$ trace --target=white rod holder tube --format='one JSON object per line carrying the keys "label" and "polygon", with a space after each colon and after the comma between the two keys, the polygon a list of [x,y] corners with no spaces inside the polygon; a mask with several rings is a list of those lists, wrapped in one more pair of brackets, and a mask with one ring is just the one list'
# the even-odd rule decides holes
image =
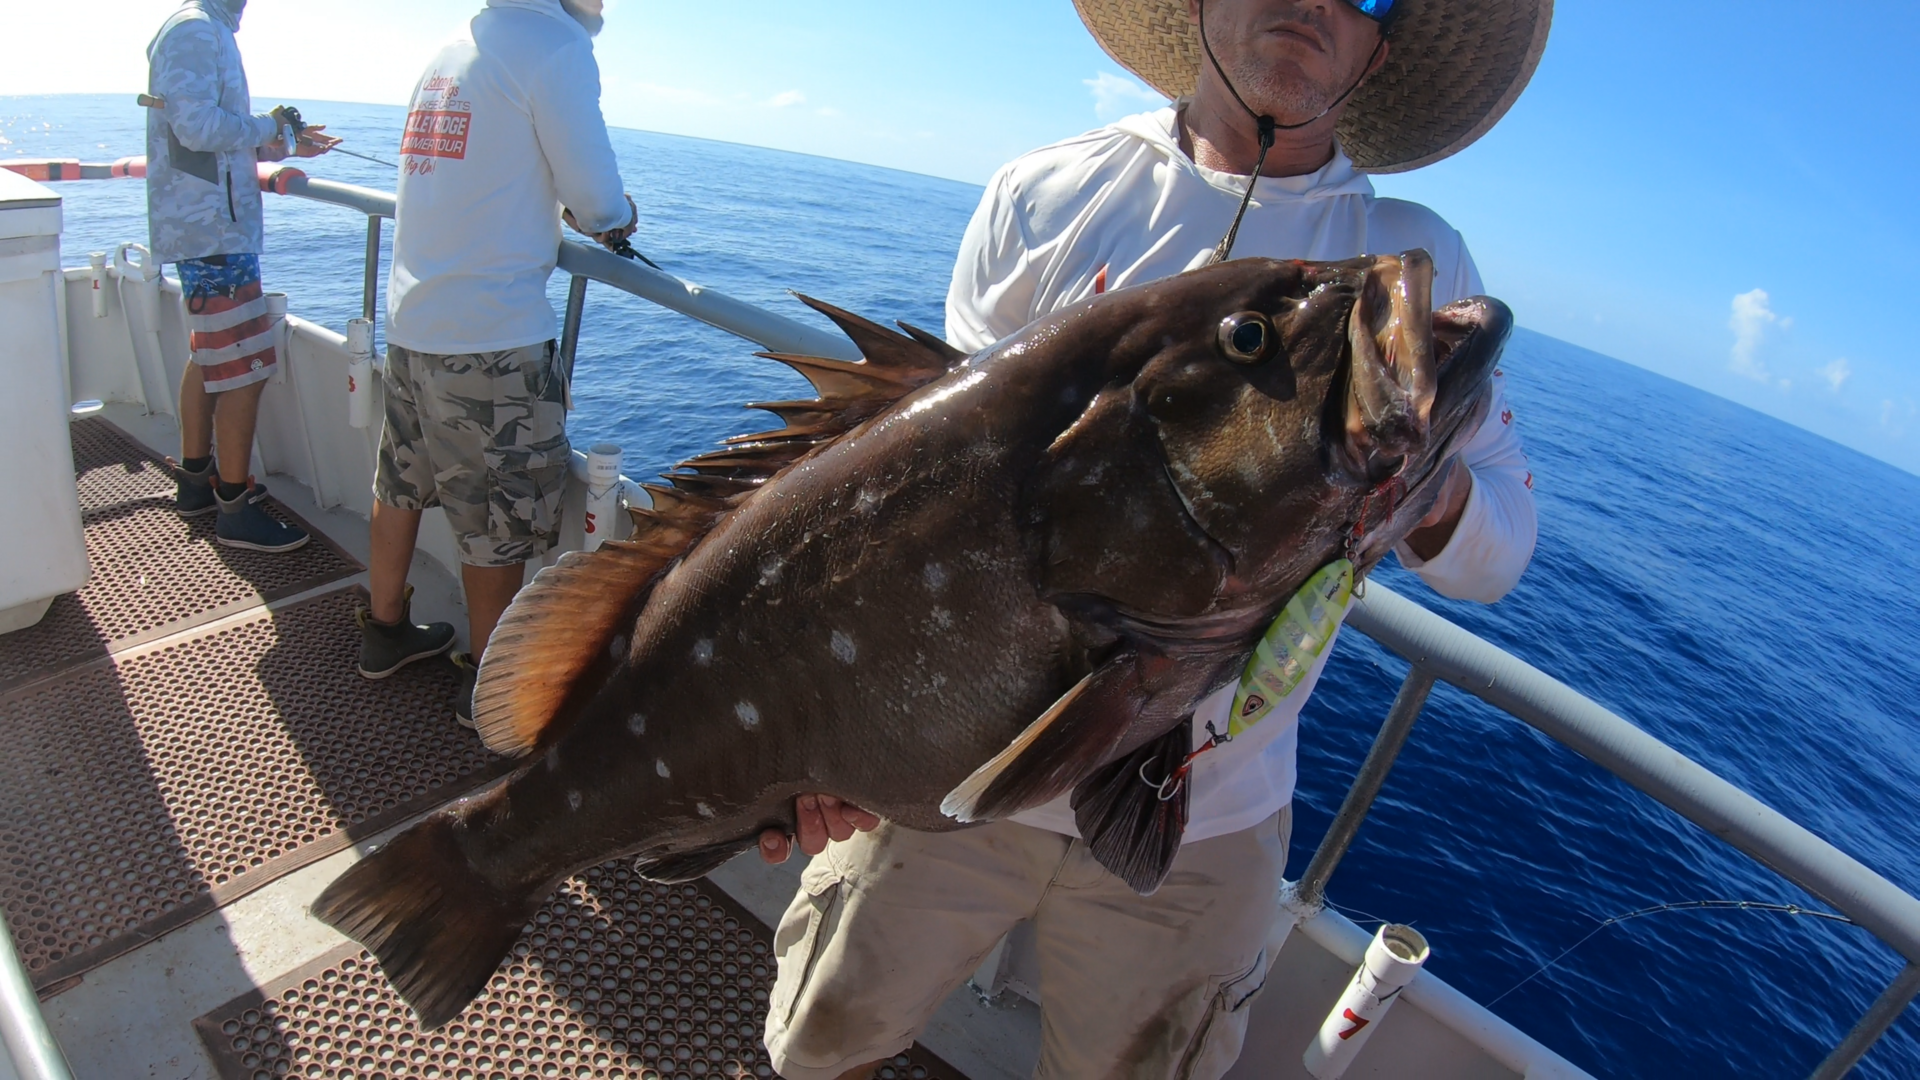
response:
{"label": "white rod holder tube", "polygon": [[371,382],[374,376],[373,355],[373,322],[367,318],[355,318],[348,321],[348,347],[350,356],[348,368],[348,384],[349,424],[356,429],[367,429],[373,425],[374,401]]}
{"label": "white rod holder tube", "polygon": [[107,254],[103,252],[94,252],[89,254],[89,270],[93,319],[101,319],[107,316],[106,296],[104,286],[107,279]]}
{"label": "white rod holder tube", "polygon": [[160,267],[146,247],[137,243],[127,242],[118,245],[112,257],[113,272],[117,276],[123,311],[148,414],[176,417],[175,398],[177,387],[168,376],[160,337],[161,301]]}
{"label": "white rod holder tube", "polygon": [[1379,928],[1358,969],[1302,1057],[1307,1072],[1318,1080],[1336,1080],[1344,1074],[1400,994],[1421,969],[1430,954],[1428,943],[1419,932],[1405,925],[1389,924]]}
{"label": "white rod holder tube", "polygon": [[276,366],[270,382],[283,385],[287,380],[287,371],[289,356],[286,319],[289,303],[286,292],[264,292],[263,297],[267,312],[273,326]]}
{"label": "white rod holder tube", "polygon": [[585,550],[594,551],[605,541],[616,537],[622,492],[621,475],[623,452],[620,446],[608,442],[593,445],[588,453],[588,500],[583,521]]}

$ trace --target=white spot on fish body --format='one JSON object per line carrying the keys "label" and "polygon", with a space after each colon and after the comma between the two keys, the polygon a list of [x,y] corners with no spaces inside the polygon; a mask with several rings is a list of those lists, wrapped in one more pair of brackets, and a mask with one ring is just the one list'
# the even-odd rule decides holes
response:
{"label": "white spot on fish body", "polygon": [[627,727],[635,737],[645,735],[646,725],[646,718],[643,713],[635,712],[628,717]]}
{"label": "white spot on fish body", "polygon": [[734,710],[737,717],[744,727],[750,729],[757,727],[760,721],[760,715],[754,705],[746,701],[737,702]]}
{"label": "white spot on fish body", "polygon": [[549,771],[556,771],[559,767],[559,749],[556,745],[548,751],[544,758],[544,766]]}
{"label": "white spot on fish body", "polygon": [[579,791],[575,790],[569,790],[566,794],[566,799],[568,806],[571,811],[578,811],[581,807],[583,803],[583,797]]}
{"label": "white spot on fish body", "polygon": [[954,622],[952,613],[946,609],[935,607],[929,612],[929,620],[934,627],[940,630],[947,630],[952,628]]}
{"label": "white spot on fish body", "polygon": [[853,639],[843,631],[834,630],[830,638],[830,650],[835,659],[844,664],[852,665],[857,657],[857,647]]}
{"label": "white spot on fish body", "polygon": [[945,587],[949,580],[949,575],[945,568],[939,563],[927,563],[923,568],[923,580],[927,589],[932,592],[937,594]]}
{"label": "white spot on fish body", "polygon": [[701,817],[710,819],[715,817],[715,811],[705,802],[696,802],[696,809]]}
{"label": "white spot on fish body", "polygon": [[714,652],[714,644],[711,639],[703,638],[696,641],[692,650],[692,661],[699,666],[709,666],[713,660]]}
{"label": "white spot on fish body", "polygon": [[774,555],[763,561],[760,567],[759,585],[766,586],[777,583],[780,579],[784,566],[784,559]]}
{"label": "white spot on fish body", "polygon": [[668,778],[672,775],[669,767],[663,759],[656,759],[656,773],[662,778]]}

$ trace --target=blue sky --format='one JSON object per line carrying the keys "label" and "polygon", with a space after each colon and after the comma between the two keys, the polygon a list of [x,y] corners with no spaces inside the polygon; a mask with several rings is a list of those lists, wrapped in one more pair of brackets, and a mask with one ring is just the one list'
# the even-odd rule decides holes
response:
{"label": "blue sky", "polygon": [[[1524,325],[1695,384],[1920,473],[1920,373],[1908,326],[1918,313],[1908,264],[1920,247],[1915,175],[1920,169],[1920,68],[1905,54],[1920,38],[1920,6],[1748,2],[1695,5],[1645,0],[1560,0],[1551,45],[1531,89],[1494,133],[1457,158],[1414,174],[1378,179],[1382,193],[1429,203],[1464,232],[1490,290],[1512,304]],[[1066,0],[971,0],[963,5],[871,0],[735,0],[701,5],[615,0],[599,47],[606,113],[613,124],[778,147],[981,182],[1006,158],[1156,102],[1096,48]],[[241,38],[257,96],[401,103],[433,47],[477,7],[474,0],[253,0]],[[37,42],[0,65],[0,94],[138,90],[144,83],[143,45],[172,5],[168,0],[93,0],[82,28],[67,5],[33,5],[5,17],[13,40]]]}

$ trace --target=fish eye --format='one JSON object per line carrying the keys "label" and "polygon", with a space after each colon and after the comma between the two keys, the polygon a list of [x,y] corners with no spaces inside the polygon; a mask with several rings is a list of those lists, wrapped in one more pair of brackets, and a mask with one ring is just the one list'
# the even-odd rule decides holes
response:
{"label": "fish eye", "polygon": [[1228,359],[1240,364],[1255,364],[1267,358],[1276,336],[1269,320],[1261,313],[1248,311],[1234,314],[1223,320],[1219,328],[1218,343],[1220,350]]}

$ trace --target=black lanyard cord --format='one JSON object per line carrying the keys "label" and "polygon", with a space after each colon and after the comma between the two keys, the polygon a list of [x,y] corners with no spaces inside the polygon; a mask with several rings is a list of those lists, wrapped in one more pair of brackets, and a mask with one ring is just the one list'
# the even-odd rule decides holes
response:
{"label": "black lanyard cord", "polygon": [[1259,150],[1247,187],[1229,229],[1209,260],[1209,265],[1225,261],[1230,257],[1241,224],[1249,205],[1266,157],[1274,143],[1276,130],[1298,130],[1318,122],[1344,103],[1367,77],[1385,44],[1385,35],[1383,31],[1361,75],[1340,95],[1316,116],[1298,123],[1280,125],[1270,115],[1258,114],[1245,102],[1213,52],[1206,30],[1205,13],[1205,0],[1199,0],[1199,31],[1204,52],[1221,80],[1240,107],[1256,121]]}

